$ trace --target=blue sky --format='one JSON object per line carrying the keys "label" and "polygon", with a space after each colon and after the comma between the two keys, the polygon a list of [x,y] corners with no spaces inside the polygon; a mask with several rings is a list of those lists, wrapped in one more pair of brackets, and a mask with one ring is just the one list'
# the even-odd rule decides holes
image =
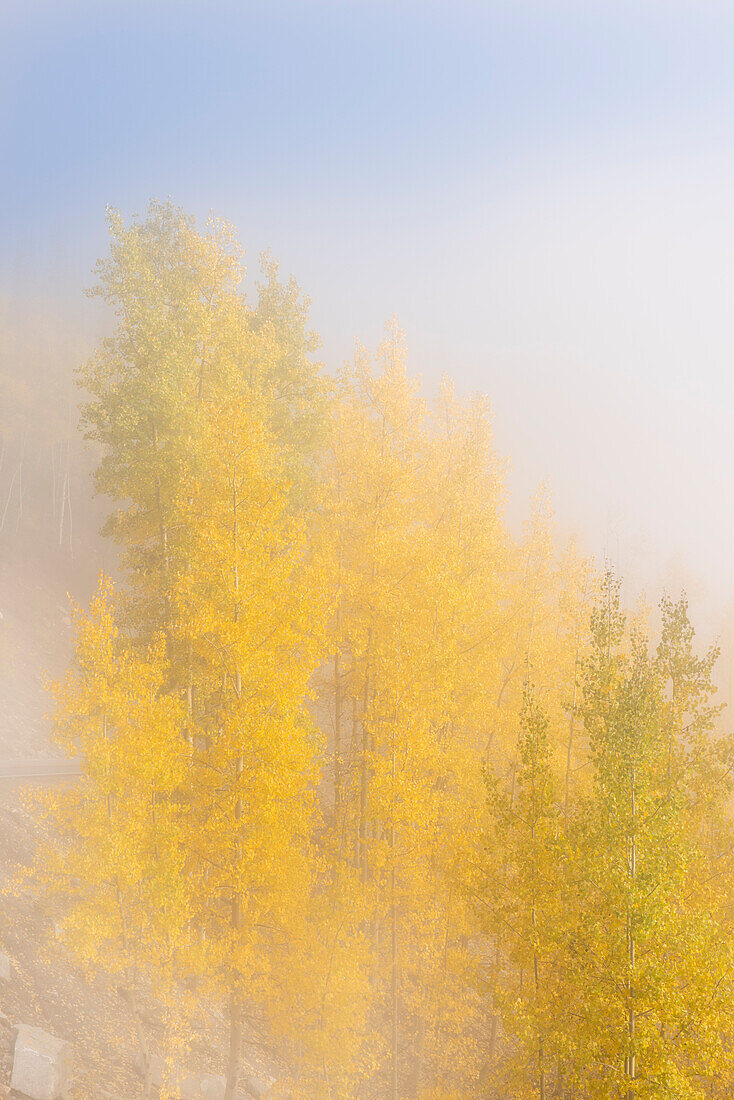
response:
{"label": "blue sky", "polygon": [[620,549],[623,568],[643,559],[663,572],[681,563],[726,588],[734,530],[727,501],[734,493],[730,444],[734,399],[734,8],[726,3],[617,2],[354,3],[298,3],[48,2],[6,0],[0,16],[0,275],[3,287],[55,287],[84,317],[81,289],[105,243],[104,208],[109,202],[128,216],[154,198],[170,197],[203,219],[211,208],[236,224],[252,268],[261,249],[270,247],[313,299],[313,317],[330,364],[349,355],[354,337],[374,344],[385,319],[395,312],[407,331],[413,367],[431,386],[443,369],[453,372],[461,389],[483,389],[494,399],[498,439],[514,460],[514,495],[523,502],[543,477],[552,484],[562,522],[580,527],[595,551]]}
{"label": "blue sky", "polygon": [[392,231],[408,217],[419,232],[435,232],[456,203],[475,202],[513,177],[574,158],[695,154],[730,138],[734,87],[731,59],[734,18],[721,6],[592,1],[582,4],[508,2],[483,4],[333,3],[147,3],[18,3],[8,0],[0,69],[4,236],[13,243],[41,233],[93,236],[106,203],[141,207],[151,195],[169,194],[202,212],[212,206],[240,221],[243,235],[266,239],[307,221],[348,214]]}

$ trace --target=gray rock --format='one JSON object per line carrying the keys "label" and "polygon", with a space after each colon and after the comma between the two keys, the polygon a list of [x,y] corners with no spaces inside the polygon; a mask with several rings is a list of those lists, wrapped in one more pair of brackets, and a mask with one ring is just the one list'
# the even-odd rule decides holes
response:
{"label": "gray rock", "polygon": [[261,1098],[266,1098],[270,1095],[272,1087],[272,1082],[267,1082],[262,1079],[254,1077],[245,1077],[244,1084],[247,1094],[255,1100],[261,1100]]}
{"label": "gray rock", "polygon": [[17,1027],[13,1026],[4,1018],[2,1022],[2,1029],[0,1029],[0,1049],[6,1057],[7,1055],[12,1063],[13,1054],[17,1035]]}
{"label": "gray rock", "polygon": [[223,1100],[226,1088],[226,1081],[223,1076],[201,1073],[188,1074],[184,1071],[178,1070],[172,1074],[167,1083],[168,1090],[180,1100]]}
{"label": "gray rock", "polygon": [[[166,1074],[166,1064],[165,1059],[161,1056],[153,1053],[150,1057],[151,1082],[154,1089],[161,1089]],[[137,1073],[144,1078],[144,1072],[143,1057],[139,1051],[135,1053],[134,1064]]]}
{"label": "gray rock", "polygon": [[12,1089],[34,1100],[68,1100],[71,1079],[73,1055],[71,1046],[67,1042],[36,1027],[20,1023],[15,1045],[11,1083]]}

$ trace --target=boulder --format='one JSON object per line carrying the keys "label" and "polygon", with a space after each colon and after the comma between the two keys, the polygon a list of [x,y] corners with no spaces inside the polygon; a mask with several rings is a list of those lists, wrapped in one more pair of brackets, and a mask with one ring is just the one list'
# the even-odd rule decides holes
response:
{"label": "boulder", "polygon": [[188,1073],[180,1069],[175,1069],[167,1082],[167,1089],[179,1100],[223,1100],[226,1089],[226,1079],[222,1076],[204,1073]]}
{"label": "boulder", "polygon": [[247,1095],[257,1100],[261,1100],[268,1097],[271,1093],[272,1087],[272,1083],[266,1081],[260,1078],[252,1077],[245,1077],[244,1084]]}
{"label": "boulder", "polygon": [[[154,1089],[160,1089],[166,1075],[166,1062],[164,1058],[156,1054],[152,1054],[150,1058],[151,1082]],[[137,1072],[142,1079],[144,1076],[144,1064],[142,1054],[137,1050],[134,1059],[134,1065]]]}
{"label": "boulder", "polygon": [[12,1089],[34,1100],[68,1100],[72,1069],[72,1048],[67,1042],[36,1027],[20,1023],[15,1044],[11,1082]]}

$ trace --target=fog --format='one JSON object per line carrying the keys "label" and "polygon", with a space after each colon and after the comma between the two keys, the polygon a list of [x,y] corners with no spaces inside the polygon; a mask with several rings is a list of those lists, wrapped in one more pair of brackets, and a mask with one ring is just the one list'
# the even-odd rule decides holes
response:
{"label": "fog", "polygon": [[[27,868],[4,899],[0,978],[9,1000],[0,1016],[0,1049],[18,1094],[31,1096],[37,1024],[82,1050],[76,1100],[96,1095],[98,1065],[108,1096],[152,1096],[163,1081],[186,1096],[395,1100],[634,1095],[646,1073],[652,1095],[732,1095],[734,743],[728,709],[734,701],[734,323],[734,13],[718,3],[298,3],[8,3],[0,13],[0,741],[0,782],[43,773],[72,783],[39,807],[0,787],[0,858]],[[245,279],[234,288],[231,239],[207,231],[211,215],[231,224],[244,251]],[[313,351],[289,276],[308,299]],[[263,253],[281,265],[258,298]],[[638,995],[637,933],[650,987]]]}
{"label": "fog", "polygon": [[[393,314],[407,332],[411,367],[432,391],[443,371],[450,371],[461,391],[484,390],[494,404],[497,439],[512,463],[511,486],[520,514],[540,481],[549,484],[561,522],[646,585],[682,570],[699,589],[728,604],[733,594],[729,568],[731,471],[728,453],[733,393],[731,324],[734,163],[727,149],[733,88],[725,61],[734,30],[725,6],[599,6],[597,20],[581,18],[573,5],[461,7],[451,20],[438,4],[423,21],[409,5],[388,13],[358,5],[338,18],[328,5],[314,5],[312,20],[286,7],[254,12],[250,28],[225,4],[199,52],[203,13],[190,4],[166,47],[162,45],[169,9],[155,5],[145,22],[134,8],[112,5],[96,18],[81,4],[8,12],[2,158],[7,170],[3,214],[2,286],[12,311],[39,297],[76,323],[88,345],[105,324],[98,308],[81,296],[105,247],[104,208],[108,202],[130,215],[153,197],[170,197],[203,220],[211,209],[236,225],[253,270],[259,251],[269,247],[312,299],[312,317],[329,370],[351,355],[354,339],[372,346]],[[238,41],[256,70],[243,72],[236,64]]]}

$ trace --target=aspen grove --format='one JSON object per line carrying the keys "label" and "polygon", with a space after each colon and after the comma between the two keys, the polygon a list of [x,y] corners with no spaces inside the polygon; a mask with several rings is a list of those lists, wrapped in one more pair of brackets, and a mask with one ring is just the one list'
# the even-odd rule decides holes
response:
{"label": "aspen grove", "polygon": [[61,905],[68,942],[84,962],[110,972],[135,1023],[146,1098],[152,1096],[152,1041],[140,1000],[153,994],[166,1006],[171,1043],[186,1046],[213,1005],[227,1024],[220,1060],[228,1100],[239,1095],[244,1045],[253,1030],[267,1037],[282,1069],[274,1096],[371,1100],[724,1098],[734,1093],[734,744],[714,692],[716,650],[697,646],[684,595],[667,596],[656,613],[624,609],[618,580],[559,538],[546,495],[539,494],[519,537],[505,520],[505,463],[495,450],[488,402],[457,397],[448,378],[429,401],[407,369],[404,336],[393,322],[373,355],[359,346],[352,361],[329,373],[316,360],[306,300],[265,255],[254,301],[244,295],[242,256],[230,226],[215,219],[202,231],[176,206],[155,203],[131,225],[109,213],[110,247],[94,289],[115,315],[115,329],[79,371],[83,428],[96,458],[95,488],[109,502],[105,533],[120,549],[114,580],[104,575],[89,609],[75,608],[76,660],[54,690],[57,737],[83,763],[81,783],[44,799],[58,842],[38,855],[39,875]]}

